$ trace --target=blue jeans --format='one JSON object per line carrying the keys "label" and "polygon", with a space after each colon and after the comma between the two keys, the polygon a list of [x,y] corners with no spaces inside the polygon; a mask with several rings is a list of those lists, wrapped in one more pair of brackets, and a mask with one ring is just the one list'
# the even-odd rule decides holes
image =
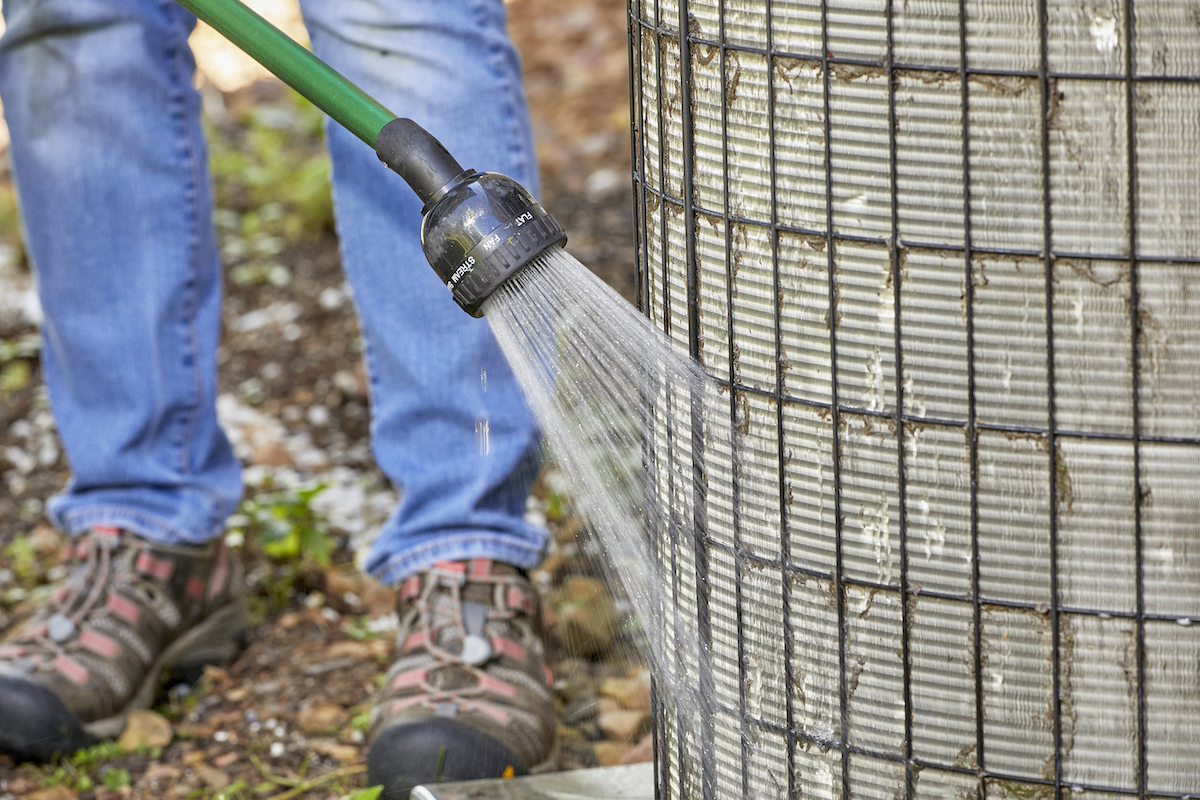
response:
{"label": "blue jeans", "polygon": [[[0,83],[26,237],[45,314],[43,364],[50,399],[73,471],[72,482],[48,507],[51,521],[72,535],[106,522],[162,543],[201,543],[218,535],[242,495],[240,468],[214,415],[221,284],[205,143],[187,38],[195,19],[171,0],[4,0],[7,31],[0,43]],[[373,451],[380,468],[402,491],[402,501],[371,546],[366,567],[389,584],[438,560],[485,557],[533,567],[545,543],[545,531],[523,521],[526,496],[540,462],[540,443],[534,420],[486,324],[463,313],[427,264],[419,246],[420,201],[364,144],[335,123],[327,126],[340,247],[362,325],[370,377]],[[389,108],[414,119],[440,139],[464,166],[506,173],[536,192],[536,168],[517,55],[508,39],[502,0],[304,0],[303,7],[315,53]],[[475,425],[489,423],[490,449],[481,453]]]}

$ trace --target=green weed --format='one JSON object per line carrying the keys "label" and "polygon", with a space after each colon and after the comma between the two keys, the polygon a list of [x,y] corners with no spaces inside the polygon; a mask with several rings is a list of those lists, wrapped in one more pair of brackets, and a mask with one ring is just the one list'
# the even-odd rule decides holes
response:
{"label": "green weed", "polygon": [[332,546],[329,524],[311,508],[311,500],[327,487],[325,483],[318,483],[311,486],[293,488],[259,494],[242,502],[239,512],[244,521],[244,531],[239,527],[230,530],[253,535],[264,553],[275,560],[310,559],[323,566],[329,564]]}
{"label": "green weed", "polygon": [[[311,235],[332,227],[332,205],[329,186],[329,159],[321,145],[321,112],[294,92],[285,103],[259,106],[248,112],[241,125],[228,129],[210,128],[210,159],[219,211],[217,221],[223,236],[223,250],[227,258],[270,257],[281,251],[283,242]],[[271,277],[266,273],[242,273],[240,278],[254,280],[255,274]]]}

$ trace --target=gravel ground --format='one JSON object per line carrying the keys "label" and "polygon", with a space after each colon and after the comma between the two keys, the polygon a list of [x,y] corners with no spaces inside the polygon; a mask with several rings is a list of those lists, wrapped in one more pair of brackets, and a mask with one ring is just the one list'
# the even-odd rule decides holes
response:
{"label": "gravel ground", "polygon": [[[368,412],[357,326],[342,276],[331,220],[318,114],[275,82],[259,82],[224,93],[210,80],[205,86],[227,288],[220,366],[220,417],[246,466],[249,502],[232,522],[230,536],[246,563],[253,625],[248,649],[230,665],[212,669],[195,683],[165,687],[154,711],[137,720],[141,745],[131,740],[96,747],[48,766],[16,765],[0,756],[0,798],[232,797],[343,797],[364,786],[364,714],[392,652],[393,602],[391,591],[359,575],[353,550],[391,510],[397,495],[375,468],[368,446]],[[543,202],[569,230],[570,250],[628,298],[633,291],[625,6],[618,0],[589,0],[568,4],[539,0],[511,0],[510,27],[523,55],[543,172]],[[535,579],[543,597],[560,713],[559,746],[544,771],[649,759],[649,676],[630,640],[624,605],[609,595],[584,526],[571,510],[569,489],[548,466],[529,502],[527,514],[549,527],[554,542]],[[11,182],[4,167],[0,182],[0,623],[11,626],[30,610],[65,570],[58,564],[59,536],[43,522],[44,502],[69,475],[39,375],[38,308],[20,241]],[[327,562],[312,557],[327,548]]]}

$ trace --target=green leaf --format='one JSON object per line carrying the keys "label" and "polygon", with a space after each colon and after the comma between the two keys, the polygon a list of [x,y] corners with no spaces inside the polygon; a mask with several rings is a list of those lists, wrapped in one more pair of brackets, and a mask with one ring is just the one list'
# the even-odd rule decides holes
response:
{"label": "green leaf", "polygon": [[305,526],[300,532],[300,545],[302,550],[323,566],[328,565],[330,561],[331,550],[329,538],[325,533],[312,527]]}
{"label": "green leaf", "polygon": [[347,796],[347,800],[377,800],[381,794],[383,786],[381,785],[371,787],[357,790]]}
{"label": "green leaf", "polygon": [[25,388],[29,384],[31,376],[31,370],[28,362],[22,359],[17,359],[6,364],[0,372],[0,391],[13,391]]}
{"label": "green leaf", "polygon": [[130,773],[126,769],[120,768],[113,768],[104,773],[103,777],[103,781],[106,787],[112,791],[116,791],[125,786],[130,785],[131,781]]}

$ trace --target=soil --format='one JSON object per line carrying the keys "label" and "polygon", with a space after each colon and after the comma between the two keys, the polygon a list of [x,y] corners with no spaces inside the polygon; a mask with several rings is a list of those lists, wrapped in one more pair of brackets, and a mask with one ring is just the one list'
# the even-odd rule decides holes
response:
{"label": "soil", "polygon": [[[154,710],[171,725],[169,744],[129,749],[110,743],[49,765],[17,765],[0,755],[0,798],[232,797],[342,797],[365,785],[364,718],[394,647],[391,591],[362,577],[353,566],[353,545],[387,514],[395,495],[375,467],[368,448],[368,413],[357,327],[341,274],[315,113],[275,82],[261,82],[229,94],[205,87],[226,277],[225,327],[219,360],[222,419],[247,467],[249,505],[233,523],[234,541],[245,563],[254,617],[248,647],[233,663],[163,689]],[[543,203],[568,229],[570,251],[628,298],[634,287],[625,4],[620,0],[511,0],[509,28],[522,53],[543,174]],[[528,515],[547,523],[555,542],[535,579],[543,595],[560,717],[559,745],[543,771],[649,759],[646,670],[612,619],[615,600],[601,586],[583,523],[570,512],[569,492],[549,467],[531,498]],[[69,474],[40,377],[31,281],[18,236],[8,170],[0,180],[0,590],[0,625],[14,625],[65,571],[58,563],[59,537],[44,521],[44,501],[63,486]],[[303,554],[289,536],[329,547],[328,563]],[[308,503],[303,491],[318,484],[329,488]],[[272,515],[282,515],[290,527],[281,534]]]}

